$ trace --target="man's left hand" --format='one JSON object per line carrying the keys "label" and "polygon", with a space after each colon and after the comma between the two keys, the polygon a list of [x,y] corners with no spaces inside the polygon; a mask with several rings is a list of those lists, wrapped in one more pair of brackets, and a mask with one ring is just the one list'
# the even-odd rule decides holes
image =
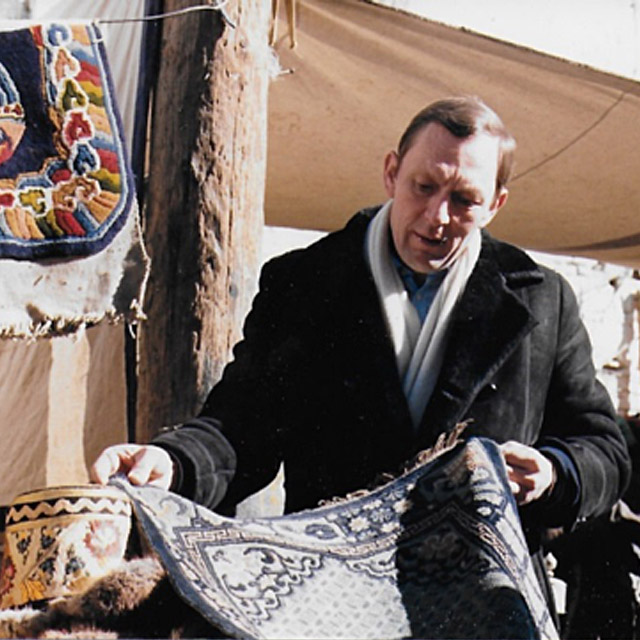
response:
{"label": "man's left hand", "polygon": [[550,489],[555,481],[555,470],[551,461],[536,449],[515,441],[509,441],[499,445],[506,464],[510,486],[518,504],[524,505],[539,499]]}

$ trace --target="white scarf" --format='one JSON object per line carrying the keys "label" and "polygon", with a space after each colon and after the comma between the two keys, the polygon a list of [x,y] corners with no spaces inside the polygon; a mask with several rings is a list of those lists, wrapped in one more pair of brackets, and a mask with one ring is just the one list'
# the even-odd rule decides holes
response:
{"label": "white scarf", "polygon": [[447,261],[448,272],[437,293],[422,326],[417,312],[410,299],[391,257],[389,235],[389,217],[392,201],[388,201],[370,223],[366,240],[366,254],[381,301],[385,317],[393,342],[398,367],[413,422],[416,429],[420,422],[440,371],[447,341],[448,330],[453,310],[463,291],[480,253],[481,237],[479,228],[474,230],[465,238],[452,260]]}

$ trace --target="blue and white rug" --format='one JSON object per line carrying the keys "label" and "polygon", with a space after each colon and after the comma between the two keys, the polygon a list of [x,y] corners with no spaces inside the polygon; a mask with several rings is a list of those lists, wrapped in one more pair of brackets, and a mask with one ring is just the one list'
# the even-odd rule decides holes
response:
{"label": "blue and white rug", "polygon": [[233,638],[554,638],[558,637],[535,576],[497,445],[486,439],[472,439],[374,491],[310,511],[280,517],[242,520],[222,517],[184,498],[150,487],[137,488],[117,481],[130,496],[143,533],[164,565],[177,593],[207,620]]}

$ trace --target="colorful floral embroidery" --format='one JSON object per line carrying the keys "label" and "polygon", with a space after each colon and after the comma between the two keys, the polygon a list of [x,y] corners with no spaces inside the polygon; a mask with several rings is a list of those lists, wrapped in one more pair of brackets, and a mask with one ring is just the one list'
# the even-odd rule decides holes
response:
{"label": "colorful floral embroidery", "polygon": [[[101,36],[95,25],[51,24],[0,33],[0,257],[35,258],[64,255],[86,255],[103,249],[123,224],[131,206],[132,183],[123,142],[119,117],[113,98]],[[16,52],[20,53],[20,65],[16,61]]]}
{"label": "colorful floral embroidery", "polygon": [[92,520],[89,524],[89,530],[84,539],[84,543],[96,558],[110,557],[114,555],[118,555],[122,553],[122,529],[112,522],[105,520]]}

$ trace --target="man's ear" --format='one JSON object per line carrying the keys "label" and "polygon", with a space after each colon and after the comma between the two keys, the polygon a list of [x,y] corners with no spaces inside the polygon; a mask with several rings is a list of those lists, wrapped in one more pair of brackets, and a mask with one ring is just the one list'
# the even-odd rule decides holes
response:
{"label": "man's ear", "polygon": [[399,163],[399,158],[396,151],[391,151],[385,156],[383,175],[384,186],[388,197],[394,198],[396,180]]}
{"label": "man's ear", "polygon": [[509,193],[507,188],[502,187],[496,199],[495,208],[495,213],[505,205],[507,201]]}
{"label": "man's ear", "polygon": [[480,227],[483,228],[491,222],[498,212],[504,205],[508,198],[508,190],[503,187],[497,195],[491,208],[489,209],[488,214],[485,219],[481,221]]}

